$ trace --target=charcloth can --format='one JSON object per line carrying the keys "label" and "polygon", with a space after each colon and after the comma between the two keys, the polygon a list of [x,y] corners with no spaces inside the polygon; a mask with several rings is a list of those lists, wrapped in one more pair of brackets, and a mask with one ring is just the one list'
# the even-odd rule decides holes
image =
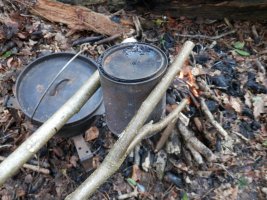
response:
{"label": "charcloth can", "polygon": [[[119,135],[126,127],[141,105],[159,81],[165,72],[168,64],[167,57],[164,52],[157,47],[149,44],[136,42],[138,43],[127,43],[116,45],[105,51],[99,59],[99,66],[101,87],[103,92],[103,100],[105,108],[107,126],[114,134]],[[154,122],[159,121],[165,112],[166,100],[166,96],[165,94],[149,117],[148,121],[153,120]]]}

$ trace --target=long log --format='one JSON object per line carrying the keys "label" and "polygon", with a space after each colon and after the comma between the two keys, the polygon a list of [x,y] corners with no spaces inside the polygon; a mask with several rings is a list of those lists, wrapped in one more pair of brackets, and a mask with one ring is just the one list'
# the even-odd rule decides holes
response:
{"label": "long log", "polygon": [[[267,16],[267,1],[265,0],[207,0],[190,0],[192,1],[184,0],[146,0],[144,5],[142,5],[142,10],[148,8],[153,12],[163,15],[174,17],[186,16],[191,18],[194,17],[200,17],[212,19],[222,19],[226,17],[230,19],[257,19],[266,20]],[[119,0],[107,0],[107,2],[115,8],[120,9],[122,6],[127,7],[128,3],[133,4],[141,1]],[[86,1],[78,0],[58,0],[63,2],[81,5],[95,4],[99,3],[103,3],[103,0],[84,0]]]}
{"label": "long log", "polygon": [[74,31],[88,30],[105,35],[110,36],[119,34],[130,33],[130,28],[124,25],[119,24],[114,22],[110,20],[108,16],[95,12],[85,7],[81,6],[75,6],[54,1],[50,0],[37,0],[33,6],[30,6],[30,12],[34,14],[42,17],[52,22],[57,22],[65,24]]}
{"label": "long log", "polygon": [[165,1],[161,0],[154,0],[149,2],[152,10],[162,15],[170,16],[175,17],[185,16],[190,17],[200,17],[212,19],[222,19],[226,17],[230,19],[257,19],[266,20],[267,16],[267,0],[230,0],[226,1],[220,0],[194,0],[190,1],[180,0],[169,0]]}

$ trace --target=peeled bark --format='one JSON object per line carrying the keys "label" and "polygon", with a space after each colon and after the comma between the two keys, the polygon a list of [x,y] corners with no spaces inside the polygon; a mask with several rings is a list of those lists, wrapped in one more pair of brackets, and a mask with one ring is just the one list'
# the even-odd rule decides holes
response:
{"label": "peeled bark", "polygon": [[96,32],[101,34],[110,36],[119,34],[130,33],[130,28],[114,22],[110,20],[108,16],[95,12],[85,7],[79,6],[75,6],[53,1],[49,0],[38,0],[34,5],[30,7],[30,11],[34,14],[42,17],[52,22],[57,22],[62,23],[67,25],[74,31],[88,30]]}

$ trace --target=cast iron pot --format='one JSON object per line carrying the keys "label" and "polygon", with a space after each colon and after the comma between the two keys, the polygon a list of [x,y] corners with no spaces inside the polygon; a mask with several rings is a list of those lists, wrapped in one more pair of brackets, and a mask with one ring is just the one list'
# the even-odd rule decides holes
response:
{"label": "cast iron pot", "polygon": [[[44,92],[56,75],[61,69],[75,54],[73,53],[54,53],[39,58],[30,63],[20,74],[16,82],[14,94],[15,94],[15,99],[9,98],[6,102],[7,107],[19,108],[31,121],[34,124],[40,126],[70,98],[83,84],[97,69],[97,64],[91,59],[81,55],[71,62],[67,68],[63,71],[46,94],[34,113],[35,108]],[[73,116],[63,127],[57,134],[61,136],[68,137],[80,134],[86,130],[90,125],[94,117],[94,116],[103,114],[104,110],[102,104],[102,91],[100,87],[91,98],[87,102],[78,113]]]}

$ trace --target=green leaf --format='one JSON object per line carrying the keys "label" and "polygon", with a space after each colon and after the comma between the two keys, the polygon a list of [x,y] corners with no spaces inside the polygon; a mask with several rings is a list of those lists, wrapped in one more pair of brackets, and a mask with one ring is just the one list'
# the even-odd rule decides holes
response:
{"label": "green leaf", "polygon": [[137,182],[131,178],[127,178],[127,181],[130,185],[135,186],[137,185]]}
{"label": "green leaf", "polygon": [[165,21],[161,19],[157,19],[156,21],[155,19],[155,22],[157,26],[161,26],[164,22]]}
{"label": "green leaf", "polygon": [[250,56],[250,53],[246,51],[238,49],[235,49],[235,53],[236,51],[239,55],[244,56]]}
{"label": "green leaf", "polygon": [[247,186],[248,184],[248,180],[244,177],[243,176],[239,178],[238,181],[238,185],[241,189]]}
{"label": "green leaf", "polygon": [[12,53],[11,51],[7,51],[2,55],[2,59],[3,57],[4,59],[9,57],[13,54]]}
{"label": "green leaf", "polygon": [[267,147],[267,141],[266,139],[263,143],[263,146],[266,147]]}
{"label": "green leaf", "polygon": [[182,199],[180,200],[189,200],[187,193],[184,193]]}
{"label": "green leaf", "polygon": [[243,49],[245,44],[245,42],[242,42],[238,41],[233,44],[233,45],[235,49]]}

